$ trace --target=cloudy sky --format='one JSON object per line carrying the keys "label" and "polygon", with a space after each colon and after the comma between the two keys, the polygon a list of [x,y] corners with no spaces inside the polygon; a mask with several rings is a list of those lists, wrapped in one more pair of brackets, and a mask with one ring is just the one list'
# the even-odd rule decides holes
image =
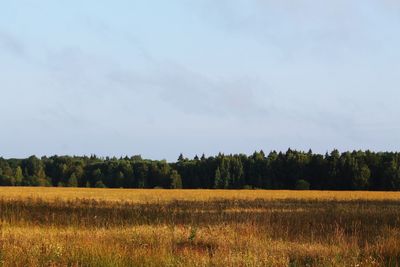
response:
{"label": "cloudy sky", "polygon": [[198,0],[141,1],[129,0],[74,0],[64,1],[42,0],[5,0],[0,2],[0,155],[6,157],[25,157],[31,155],[94,154],[115,156],[141,154],[147,158],[175,160],[181,151],[186,155],[226,153],[250,153],[255,150],[284,150],[291,148],[323,153],[334,148],[341,150],[363,149],[382,150],[400,150],[400,2],[396,0],[332,0],[322,1],[300,0]]}

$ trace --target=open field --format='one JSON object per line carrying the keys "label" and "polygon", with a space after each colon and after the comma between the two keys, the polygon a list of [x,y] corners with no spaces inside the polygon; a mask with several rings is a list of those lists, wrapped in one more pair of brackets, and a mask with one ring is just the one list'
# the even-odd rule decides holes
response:
{"label": "open field", "polygon": [[267,191],[151,190],[86,189],[57,188],[0,188],[0,266],[204,266],[398,266],[400,262],[400,193],[390,192]]}
{"label": "open field", "polygon": [[4,199],[15,199],[38,198],[47,201],[61,200],[66,201],[81,199],[91,199],[105,201],[120,201],[136,203],[147,203],[173,201],[179,200],[202,201],[208,201],[217,199],[236,200],[279,200],[286,199],[309,200],[396,200],[400,201],[400,192],[385,192],[363,191],[301,191],[279,190],[181,190],[145,189],[111,189],[89,188],[43,187],[0,187],[0,197]]}

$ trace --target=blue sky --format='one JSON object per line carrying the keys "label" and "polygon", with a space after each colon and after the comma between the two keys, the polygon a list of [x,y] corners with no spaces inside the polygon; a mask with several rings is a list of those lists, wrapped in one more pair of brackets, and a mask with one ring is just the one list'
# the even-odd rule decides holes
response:
{"label": "blue sky", "polygon": [[4,0],[0,4],[0,153],[3,157],[25,157],[31,155],[79,155],[95,153],[104,156],[142,154],[146,158],[175,160],[181,151],[188,156],[199,154],[213,155],[221,151],[227,153],[250,153],[256,150],[312,149],[320,154],[335,148],[342,150],[362,149],[383,150],[400,150],[400,90],[400,3],[394,0],[276,1],[269,0],[137,1],[96,1]]}

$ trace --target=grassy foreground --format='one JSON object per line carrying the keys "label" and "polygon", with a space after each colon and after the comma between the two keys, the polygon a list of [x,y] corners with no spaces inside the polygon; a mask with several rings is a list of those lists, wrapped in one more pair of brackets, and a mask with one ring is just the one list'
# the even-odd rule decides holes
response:
{"label": "grassy foreground", "polygon": [[238,266],[400,266],[400,193],[362,192],[250,191],[172,190],[135,190],[48,188],[0,188],[0,266]]}

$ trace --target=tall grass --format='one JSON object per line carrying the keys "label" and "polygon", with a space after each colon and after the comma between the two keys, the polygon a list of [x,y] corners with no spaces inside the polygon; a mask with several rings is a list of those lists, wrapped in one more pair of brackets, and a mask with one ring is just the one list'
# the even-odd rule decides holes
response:
{"label": "tall grass", "polygon": [[[137,201],[133,195],[125,201],[113,197],[92,197],[98,190],[88,191],[87,198],[82,198],[82,193],[77,189],[78,198],[72,196],[74,191],[68,191],[68,196],[50,197],[31,194],[12,197],[6,193],[0,197],[0,265],[7,266],[358,266],[398,266],[400,262],[400,199],[379,197],[373,198],[337,197],[321,198],[298,197],[294,191],[292,198],[262,197],[277,192],[259,191],[218,191],[212,196],[199,198],[181,197],[174,198],[173,193],[186,194],[180,191],[119,191],[121,195],[136,194],[148,195],[148,201]],[[154,192],[160,192],[165,198],[154,196]],[[252,195],[259,193],[260,199]]]}

